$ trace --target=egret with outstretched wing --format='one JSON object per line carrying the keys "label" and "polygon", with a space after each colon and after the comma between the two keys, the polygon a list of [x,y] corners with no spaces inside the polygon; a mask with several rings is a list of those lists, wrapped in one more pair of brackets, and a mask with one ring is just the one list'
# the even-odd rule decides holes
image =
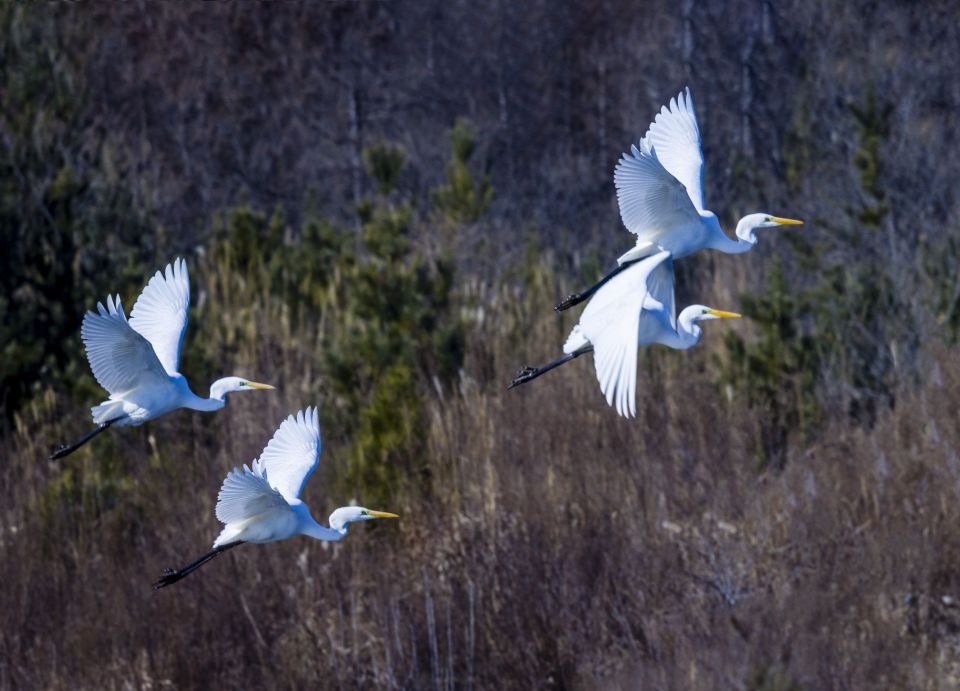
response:
{"label": "egret with outstretched wing", "polygon": [[620,416],[631,417],[636,414],[636,384],[638,347],[658,343],[676,349],[686,349],[698,344],[703,332],[696,322],[720,318],[739,318],[739,314],[714,309],[700,305],[688,306],[676,317],[674,295],[674,274],[671,253],[662,251],[631,265],[600,288],[587,306],[565,342],[563,356],[538,368],[524,368],[508,388],[525,383],[585,353],[593,352],[598,381],[608,404],[615,406]]}
{"label": "egret with outstretched wing", "polygon": [[244,543],[268,543],[302,535],[325,541],[338,541],[346,537],[349,523],[380,518],[399,518],[396,514],[371,510],[356,506],[338,508],[329,516],[329,528],[317,522],[300,496],[306,481],[318,465],[321,443],[318,413],[315,407],[300,411],[284,420],[252,467],[235,468],[228,473],[221,487],[216,508],[216,517],[224,526],[211,551],[180,569],[166,569],[154,586],[159,589],[177,582],[223,552]]}
{"label": "egret with outstretched wing", "polygon": [[714,249],[731,255],[752,250],[757,241],[756,230],[787,225],[800,225],[802,221],[774,216],[766,213],[753,213],[742,218],[735,229],[736,240],[730,239],[721,228],[716,215],[705,208],[703,194],[703,160],[700,135],[692,98],[688,88],[662,109],[637,147],[632,145],[630,154],[624,154],[615,169],[614,179],[622,222],[637,237],[635,246],[618,258],[618,267],[589,289],[570,296],[556,306],[556,311],[562,311],[585,300],[630,264],[662,250],[669,251],[676,260],[703,249]]}
{"label": "egret with outstretched wing", "polygon": [[98,303],[96,312],[88,311],[82,323],[81,334],[91,368],[96,379],[110,395],[107,400],[91,409],[96,428],[73,444],[59,446],[49,458],[56,459],[68,455],[110,426],[136,426],[179,408],[207,411],[219,410],[226,405],[226,395],[231,392],[275,388],[235,376],[219,379],[211,385],[209,398],[201,398],[192,392],[186,379],[178,371],[180,354],[187,322],[190,297],[189,279],[185,261],[177,258],[162,274],[159,270],[148,283],[135,303],[129,321],[125,315],[119,296],[107,296],[106,305]]}

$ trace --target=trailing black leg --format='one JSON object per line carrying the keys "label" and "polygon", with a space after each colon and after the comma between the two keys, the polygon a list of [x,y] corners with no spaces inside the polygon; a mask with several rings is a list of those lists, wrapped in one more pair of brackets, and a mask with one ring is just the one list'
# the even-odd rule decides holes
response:
{"label": "trailing black leg", "polygon": [[605,284],[610,280],[635,262],[626,262],[609,273],[598,282],[583,292],[571,294],[555,306],[555,311],[560,312],[570,308],[588,299]]}
{"label": "trailing black leg", "polygon": [[587,346],[573,353],[565,355],[538,368],[526,367],[519,371],[516,376],[508,387],[508,390],[530,381],[555,368],[575,358],[584,353],[592,350],[592,346]]}
{"label": "trailing black leg", "polygon": [[116,421],[116,419],[99,424],[95,429],[88,433],[72,444],[68,445],[59,445],[49,457],[49,460],[54,460],[62,458],[70,454],[105,430]]}
{"label": "trailing black leg", "polygon": [[215,548],[201,557],[178,570],[169,568],[165,569],[162,573],[161,578],[154,583],[154,588],[158,590],[177,582],[220,554],[243,543],[241,540],[230,544]]}

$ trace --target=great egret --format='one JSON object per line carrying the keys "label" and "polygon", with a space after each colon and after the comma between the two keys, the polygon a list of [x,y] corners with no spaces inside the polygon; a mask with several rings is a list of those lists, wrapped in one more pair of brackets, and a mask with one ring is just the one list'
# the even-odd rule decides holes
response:
{"label": "great egret", "polygon": [[154,585],[159,589],[177,582],[224,551],[245,543],[267,543],[304,535],[326,541],[338,541],[346,537],[349,523],[380,518],[400,518],[395,514],[351,506],[336,509],[329,517],[329,528],[319,524],[299,497],[307,480],[318,464],[321,440],[317,408],[313,407],[300,411],[284,420],[252,467],[235,468],[228,473],[220,490],[216,507],[216,517],[224,526],[211,551],[178,570],[167,569]]}
{"label": "great egret", "polygon": [[119,296],[108,296],[106,302],[97,304],[97,314],[89,310],[82,321],[81,333],[90,366],[97,381],[111,395],[107,400],[91,409],[96,428],[71,445],[59,445],[49,459],[57,459],[68,455],[110,426],[136,426],[179,408],[207,411],[219,410],[226,405],[226,395],[231,392],[275,388],[235,376],[219,379],[210,386],[210,398],[201,398],[192,392],[186,379],[177,370],[187,320],[190,297],[189,280],[185,260],[178,259],[166,267],[165,273],[156,272],[135,302],[129,322],[125,316]]}
{"label": "great egret", "polygon": [[731,255],[752,250],[757,241],[756,230],[789,225],[800,225],[803,221],[775,216],[765,213],[753,213],[742,218],[735,229],[736,240],[730,239],[721,228],[716,214],[704,208],[702,184],[703,178],[703,160],[700,135],[691,94],[688,87],[661,110],[637,146],[631,146],[631,154],[625,153],[615,168],[614,177],[621,217],[626,228],[637,236],[636,246],[618,258],[618,267],[589,289],[569,296],[554,308],[559,312],[585,300],[631,263],[662,250],[670,251],[676,260],[703,249],[714,249]]}
{"label": "great egret", "polygon": [[659,343],[675,349],[687,349],[697,344],[703,334],[696,322],[721,318],[740,318],[739,314],[714,309],[701,305],[689,305],[676,318],[674,295],[674,274],[671,254],[663,250],[634,264],[607,282],[588,304],[563,346],[565,355],[538,368],[524,368],[508,388],[525,383],[587,352],[594,352],[595,367],[601,389],[609,405],[615,405],[620,416],[631,417],[637,413],[635,400],[638,346]]}

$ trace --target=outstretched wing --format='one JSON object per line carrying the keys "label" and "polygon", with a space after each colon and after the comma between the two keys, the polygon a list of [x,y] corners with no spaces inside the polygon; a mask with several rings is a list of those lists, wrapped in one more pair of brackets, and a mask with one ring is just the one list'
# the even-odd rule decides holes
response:
{"label": "outstretched wing", "polygon": [[112,395],[119,395],[140,387],[168,382],[167,375],[150,343],[139,333],[132,328],[125,315],[119,297],[108,296],[106,304],[98,303],[96,313],[89,311],[85,315],[81,329],[81,335],[92,371],[99,384]]}
{"label": "outstretched wing", "polygon": [[228,473],[221,486],[216,507],[216,516],[219,521],[225,524],[251,518],[273,510],[289,510],[290,506],[276,489],[270,485],[261,468],[254,464],[253,470],[245,465],[241,468],[235,468]]}
{"label": "outstretched wing", "polygon": [[[646,282],[648,293],[647,300],[653,300],[661,305],[669,316],[672,327],[676,328],[676,310],[674,284],[675,280],[674,266],[672,256],[660,262],[650,273]],[[640,339],[643,340],[643,334]]]}
{"label": "outstretched wing", "polygon": [[653,148],[656,157],[670,174],[683,184],[693,205],[699,213],[704,211],[703,188],[703,158],[701,148],[701,140],[692,98],[688,87],[671,101],[669,106],[664,106],[651,125],[645,138]]}
{"label": "outstretched wing", "polygon": [[647,279],[662,263],[672,261],[670,252],[661,252],[635,264],[619,274],[602,287],[584,310],[579,323],[583,332],[593,345],[596,373],[602,391],[609,405],[614,405],[621,416],[631,417],[636,415],[636,380],[638,341],[644,302],[648,294]]}
{"label": "outstretched wing", "polygon": [[171,375],[178,373],[180,353],[187,322],[190,298],[189,279],[186,264],[182,258],[177,258],[172,265],[168,264],[163,274],[159,270],[150,280],[135,303],[131,312],[130,325],[150,342],[166,372]]}
{"label": "outstretched wing", "polygon": [[646,143],[649,133],[641,143],[641,150],[632,145],[630,154],[624,154],[615,169],[614,179],[621,217],[627,229],[642,239],[656,243],[659,237],[677,228],[701,223],[700,215],[694,207],[683,184],[668,172],[658,159],[656,152],[650,153]]}
{"label": "outstretched wing", "polygon": [[320,431],[317,407],[301,410],[295,415],[291,415],[283,421],[255,463],[255,467],[262,469],[270,485],[275,488],[288,502],[299,498],[305,483],[318,464],[321,445]]}

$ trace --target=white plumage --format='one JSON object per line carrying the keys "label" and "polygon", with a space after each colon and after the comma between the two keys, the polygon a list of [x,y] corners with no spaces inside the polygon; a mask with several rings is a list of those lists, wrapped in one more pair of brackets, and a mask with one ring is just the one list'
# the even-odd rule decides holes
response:
{"label": "white plumage", "polygon": [[318,464],[321,447],[320,430],[317,407],[312,407],[299,412],[296,416],[292,415],[283,421],[263,451],[256,465],[261,472],[269,477],[270,485],[276,488],[287,501],[298,499],[307,480]]}
{"label": "white plumage", "polygon": [[511,387],[527,382],[558,366],[585,353],[593,352],[597,379],[605,399],[622,417],[636,416],[636,387],[638,347],[658,343],[676,349],[685,349],[698,344],[702,334],[698,321],[720,318],[735,318],[741,315],[698,305],[688,306],[677,318],[675,310],[673,256],[668,252],[661,251],[628,266],[604,284],[590,301],[564,344],[564,357],[539,368],[527,368],[512,382]]}
{"label": "white plumage", "polygon": [[620,264],[636,261],[661,249],[671,252],[675,260],[709,247],[729,254],[749,251],[756,243],[755,229],[797,224],[801,222],[760,213],[746,216],[738,223],[735,240],[730,239],[722,230],[715,214],[705,208],[703,190],[703,159],[700,133],[690,89],[686,89],[662,108],[637,146],[632,146],[630,153],[624,153],[613,172],[622,221],[626,228],[637,236],[637,245],[618,259]]}
{"label": "white plumage", "polygon": [[634,416],[636,412],[635,394],[638,350],[639,346],[659,342],[678,348],[675,325],[672,259],[668,252],[660,252],[639,262],[615,277],[601,289],[586,307],[577,326],[585,339],[593,348],[596,373],[602,391],[609,405],[613,405],[622,416]]}
{"label": "white plumage", "polygon": [[185,261],[181,258],[174,261],[171,267],[168,263],[164,275],[159,271],[151,278],[134,305],[130,320],[130,326],[150,342],[160,362],[168,374],[173,375],[178,374],[180,354],[186,329],[190,297],[189,278]]}
{"label": "white plumage", "polygon": [[178,369],[190,302],[189,278],[185,260],[177,259],[162,272],[158,271],[148,283],[135,303],[129,321],[125,315],[119,296],[107,296],[106,304],[98,303],[96,312],[87,311],[81,327],[81,335],[92,371],[97,381],[109,394],[109,398],[91,409],[92,417],[99,427],[72,445],[59,447],[50,458],[60,458],[70,453],[108,426],[135,426],[179,408],[213,411],[224,407],[227,394],[236,391],[274,388],[239,377],[225,377],[211,384],[210,397],[205,399],[195,395]]}
{"label": "white plumage", "polygon": [[314,519],[308,507],[300,498],[304,484],[318,465],[321,443],[318,409],[311,407],[289,416],[283,421],[259,457],[251,465],[231,470],[222,483],[215,511],[217,519],[225,525],[213,544],[213,550],[179,570],[168,569],[155,585],[160,588],[170,585],[192,572],[221,552],[243,543],[267,543],[303,535],[326,541],[337,541],[346,537],[349,523],[380,518],[399,518],[396,514],[370,510],[363,507],[340,507],[329,516],[329,527],[322,526]]}

